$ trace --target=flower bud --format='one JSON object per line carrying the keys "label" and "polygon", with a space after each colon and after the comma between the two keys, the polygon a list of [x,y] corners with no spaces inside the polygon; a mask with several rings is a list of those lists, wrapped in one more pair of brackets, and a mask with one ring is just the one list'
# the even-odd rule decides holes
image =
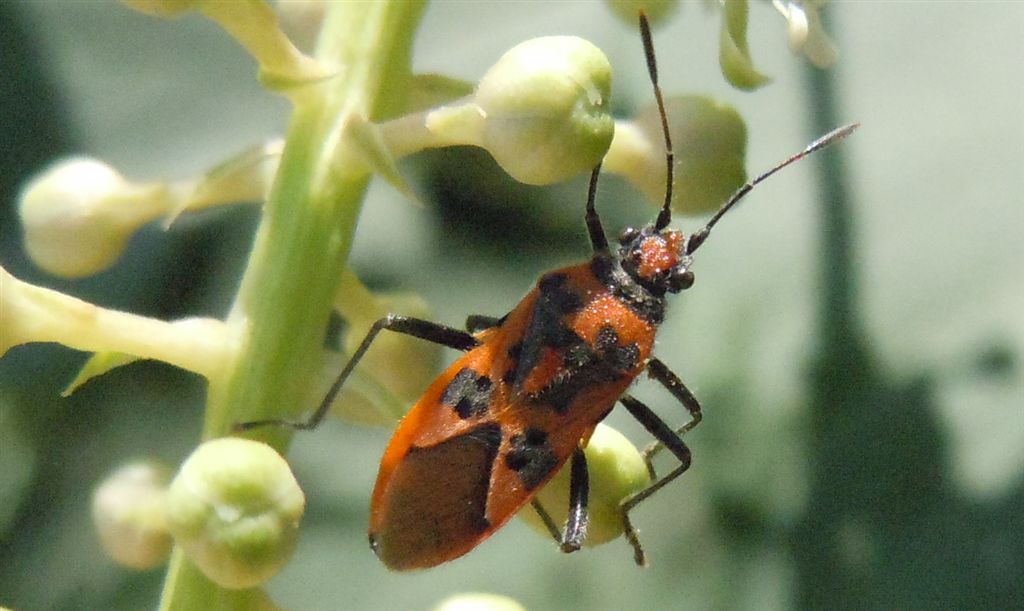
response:
{"label": "flower bud", "polygon": [[464,593],[449,597],[434,607],[434,611],[525,611],[524,607],[516,601],[508,597],[495,594],[483,593]]}
{"label": "flower bud", "polygon": [[551,36],[526,41],[507,51],[481,79],[475,95],[460,103],[436,108],[426,115],[425,127],[431,136],[426,145],[472,144],[486,148],[502,168],[518,181],[528,184],[552,184],[590,170],[603,158],[614,132],[614,124],[608,111],[608,98],[611,87],[611,67],[601,50],[583,39],[570,36]]}
{"label": "flower bud", "polygon": [[167,208],[166,187],[160,186],[134,186],[107,164],[89,158],[72,158],[59,163],[31,181],[21,194],[19,211],[25,232],[26,248],[33,261],[48,272],[65,277],[81,277],[107,269],[121,255],[130,236],[140,225],[162,214]]}
{"label": "flower bud", "polygon": [[[746,128],[741,117],[732,107],[703,96],[677,96],[665,100],[675,157],[673,194],[673,209],[686,214],[700,214],[716,210],[746,179],[744,164],[746,148]],[[607,171],[622,175],[646,196],[649,201],[660,206],[664,201],[666,185],[665,150],[660,118],[656,106],[651,105],[630,121],[620,121],[612,144],[603,166]]]}
{"label": "flower bud", "polygon": [[145,14],[157,17],[166,18],[177,17],[186,12],[195,8],[203,2],[203,0],[121,0],[122,3],[128,7]]}
{"label": "flower bud", "polygon": [[225,588],[247,588],[263,584],[278,571],[290,557],[297,539],[299,522],[304,510],[304,496],[286,461],[269,446],[255,441],[237,438],[220,438],[204,443],[184,462],[170,487],[166,509],[169,528],[188,558],[210,579]]}
{"label": "flower bud", "polygon": [[[641,453],[625,436],[609,426],[599,423],[585,448],[590,485],[588,502],[589,522],[585,545],[595,546],[614,540],[624,532],[620,504],[627,497],[649,485],[651,481]],[[564,524],[568,513],[570,470],[570,460],[537,495],[537,499],[559,528]],[[526,506],[518,513],[529,525],[547,536],[551,536],[543,522],[531,506]]]}
{"label": "flower bud", "polygon": [[636,24],[640,9],[644,11],[650,23],[656,25],[666,20],[675,12],[679,5],[678,0],[606,0],[605,3],[612,12],[623,21],[632,25]]}
{"label": "flower bud", "polygon": [[482,119],[479,144],[488,150],[503,169],[520,182],[536,185],[556,183],[589,170],[602,159],[610,144],[615,128],[608,106],[611,83],[611,68],[605,55],[591,43],[577,37],[555,36],[529,40],[506,52],[481,80],[474,101]]}
{"label": "flower bud", "polygon": [[110,475],[94,492],[92,502],[92,519],[102,545],[107,554],[121,565],[138,570],[150,569],[165,562],[170,552],[172,540],[167,528],[164,510],[167,486],[170,479],[170,470],[163,465],[147,461],[124,465]]}

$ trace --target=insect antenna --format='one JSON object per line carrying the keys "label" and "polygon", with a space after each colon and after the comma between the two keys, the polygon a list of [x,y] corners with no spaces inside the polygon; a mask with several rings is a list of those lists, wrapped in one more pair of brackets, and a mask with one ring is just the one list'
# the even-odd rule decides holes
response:
{"label": "insect antenna", "polygon": [[[662,93],[658,83],[656,59],[648,20],[644,10],[639,10],[639,20],[642,40],[650,79],[652,84],[660,116],[666,151],[667,178],[664,204],[656,220],[655,229],[662,230],[671,222],[671,206],[674,177],[674,155]],[[609,252],[607,239],[595,208],[596,189],[601,166],[599,163],[593,170],[590,181],[586,211],[586,222],[590,239],[595,254],[605,254]]]}
{"label": "insect antenna", "polygon": [[596,191],[601,168],[601,163],[599,162],[592,171],[589,185],[585,219],[590,239],[595,256],[596,255],[609,253],[609,245],[598,215],[595,208]]}
{"label": "insect antenna", "polygon": [[657,64],[648,20],[645,13],[642,9],[639,13],[639,21],[642,39],[649,76],[654,92],[660,117],[666,152],[666,177],[665,200],[654,226],[655,230],[660,231],[669,225],[671,221],[671,205],[673,192],[674,174],[674,154],[662,92],[658,83]]}
{"label": "insect antenna", "polygon": [[758,184],[785,167],[846,137],[859,127],[860,123],[854,123],[836,129],[824,135],[817,139],[800,152],[790,157],[743,185],[721,206],[704,227],[694,233],[688,238],[686,254],[690,254],[703,244],[715,224],[737,203]]}

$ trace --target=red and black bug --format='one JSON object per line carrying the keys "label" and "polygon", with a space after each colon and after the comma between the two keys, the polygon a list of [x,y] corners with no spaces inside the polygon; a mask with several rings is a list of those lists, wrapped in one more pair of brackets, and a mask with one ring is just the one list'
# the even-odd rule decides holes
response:
{"label": "red and black bug", "polygon": [[[658,104],[665,142],[668,174],[664,204],[654,223],[640,229],[625,229],[615,250],[609,244],[594,205],[600,165],[592,172],[584,216],[593,252],[589,261],[544,274],[519,304],[503,317],[469,316],[465,330],[392,314],[375,322],[314,414],[305,422],[260,421],[242,424],[243,429],[269,424],[283,424],[302,429],[314,428],[322,420],[343,384],[380,331],[389,329],[466,352],[428,387],[403,419],[384,453],[371,503],[369,534],[370,546],[388,567],[398,570],[432,567],[467,553],[507,522],[571,458],[570,513],[561,534],[538,505],[534,504],[566,552],[578,549],[586,535],[588,482],[587,461],[582,449],[598,423],[620,402],[678,461],[679,465],[621,503],[622,524],[640,565],[645,556],[628,517],[631,509],[688,469],[692,454],[680,436],[701,422],[701,405],[680,379],[652,353],[656,330],[664,318],[667,294],[681,292],[693,285],[692,255],[705,241],[714,225],[754,186],[783,167],[849,134],[856,125],[837,129],[739,189],[700,230],[688,235],[668,228],[671,218],[673,154],[648,24],[641,13],[640,26],[650,76]],[[624,392],[645,371],[687,409],[689,421],[675,431],[642,402]]]}

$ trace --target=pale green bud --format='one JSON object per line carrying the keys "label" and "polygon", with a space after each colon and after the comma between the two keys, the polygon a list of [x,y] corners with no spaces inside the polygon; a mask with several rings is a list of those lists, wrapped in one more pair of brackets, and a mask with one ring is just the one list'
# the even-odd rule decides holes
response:
{"label": "pale green bud", "polygon": [[31,259],[46,271],[63,277],[81,277],[106,269],[121,255],[130,236],[142,224],[164,213],[168,205],[166,188],[160,185],[142,186],[133,185],[107,164],[89,158],[74,158],[58,163],[30,182],[21,193],[19,211],[25,232],[26,248]]}
{"label": "pale green bud", "polygon": [[204,0],[121,0],[122,3],[128,7],[148,15],[164,18],[176,17],[203,4]]}
{"label": "pale green bud", "polygon": [[150,461],[143,461],[123,466],[110,475],[94,491],[92,502],[92,519],[102,545],[107,554],[120,565],[139,570],[146,570],[164,563],[169,555],[172,544],[172,537],[168,531],[164,512],[167,487],[171,473],[167,467]]}
{"label": "pale green bud", "polygon": [[[732,107],[703,96],[676,96],[665,100],[675,157],[673,195],[673,209],[686,214],[701,214],[715,210],[746,180],[745,159],[747,137],[745,125],[740,115]],[[650,105],[632,120],[618,122],[615,137],[602,168],[623,176],[658,207],[664,202],[666,186],[665,144],[657,107]]]}
{"label": "pale green bud", "polygon": [[[381,138],[395,159],[423,149],[459,145],[479,146],[488,150],[500,166],[515,179],[526,184],[545,185],[563,181],[592,169],[604,158],[616,127],[608,109],[611,83],[611,67],[605,55],[591,43],[577,37],[555,36],[529,40],[509,50],[486,72],[474,94],[451,103],[411,114],[380,124]],[[440,86],[433,94],[445,98],[459,89],[456,82],[421,79],[418,84]]]}
{"label": "pale green bud", "polygon": [[[614,540],[624,532],[620,504],[627,497],[649,485],[651,481],[641,453],[626,437],[611,427],[600,422],[596,428],[585,449],[590,485],[588,508],[590,520],[584,545],[595,546]],[[558,526],[562,528],[568,515],[570,464],[566,464],[538,494],[536,498]],[[526,506],[518,514],[533,528],[546,536],[550,534],[535,510],[530,506]]]}
{"label": "pale green bud", "polygon": [[643,10],[651,24],[655,25],[667,19],[675,12],[679,5],[678,0],[606,0],[606,4],[611,11],[623,21],[632,25],[636,25],[638,18],[639,10]]}
{"label": "pale green bud", "polygon": [[524,607],[514,599],[504,596],[486,593],[464,593],[451,596],[434,607],[432,611],[525,611]]}
{"label": "pale green bud", "polygon": [[610,144],[614,131],[614,122],[608,109],[611,83],[611,67],[605,55],[594,45],[577,37],[555,36],[529,40],[506,52],[484,76],[478,87],[475,101],[484,117],[482,144],[511,176],[523,183],[539,185],[561,181],[591,169],[602,159]]}
{"label": "pale green bud", "polygon": [[276,173],[283,143],[277,139],[234,156],[194,179],[173,182],[133,183],[126,180],[114,169],[101,161],[82,157],[71,158],[57,163],[29,182],[21,193],[19,211],[25,231],[26,248],[33,261],[48,272],[65,277],[80,277],[100,272],[111,266],[122,253],[131,235],[145,224],[163,216],[167,228],[180,213],[230,203],[264,200]]}
{"label": "pale green bud", "polygon": [[305,504],[304,496],[286,461],[269,446],[255,441],[237,438],[220,438],[204,443],[184,462],[170,487],[166,511],[170,530],[189,559],[211,580],[225,588],[250,588],[264,583],[286,563],[294,549]]}

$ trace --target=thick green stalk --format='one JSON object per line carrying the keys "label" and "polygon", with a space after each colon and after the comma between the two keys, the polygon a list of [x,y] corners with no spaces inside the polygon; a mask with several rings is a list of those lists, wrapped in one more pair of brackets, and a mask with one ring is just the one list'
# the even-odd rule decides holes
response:
{"label": "thick green stalk", "polygon": [[[203,435],[207,439],[228,434],[233,423],[269,418],[294,418],[309,410],[311,385],[321,365],[323,334],[347,256],[370,174],[349,137],[349,126],[390,113],[402,103],[409,77],[411,44],[424,4],[405,0],[384,1],[332,3],[327,12],[316,56],[332,77],[289,92],[295,106],[278,172],[228,324],[238,328],[242,345],[236,361],[225,365],[226,375],[211,379]],[[176,550],[172,559],[161,602],[161,609],[244,609],[253,599],[253,590],[225,591],[208,581]],[[253,433],[284,453],[290,436],[286,430],[268,427]]]}

